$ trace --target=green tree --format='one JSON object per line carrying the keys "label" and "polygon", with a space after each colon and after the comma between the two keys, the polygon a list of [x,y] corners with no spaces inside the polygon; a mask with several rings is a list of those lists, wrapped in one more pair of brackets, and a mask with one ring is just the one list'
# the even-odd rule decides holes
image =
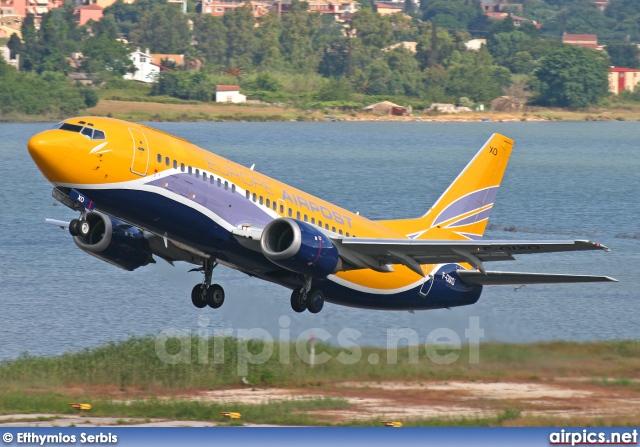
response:
{"label": "green tree", "polygon": [[7,46],[10,50],[10,58],[15,59],[17,55],[21,54],[24,50],[24,46],[19,38],[15,32],[10,37]]}
{"label": "green tree", "polygon": [[318,99],[321,101],[351,101],[353,94],[352,85],[344,78],[335,78],[327,81],[320,89],[318,93]]}
{"label": "green tree", "polygon": [[223,19],[227,32],[227,65],[240,67],[245,71],[253,67],[253,63],[257,46],[257,41],[254,30],[255,28],[255,19],[250,4],[246,4],[241,7],[226,12]]}
{"label": "green tree", "polygon": [[302,73],[307,72],[316,72],[321,58],[321,48],[316,47],[316,39],[322,26],[322,19],[318,13],[312,13],[308,12],[308,3],[292,0],[291,9],[289,13],[283,16],[282,22],[281,43],[281,51],[290,66],[295,70]]}
{"label": "green tree", "polygon": [[284,58],[281,53],[280,48],[279,41],[281,33],[281,22],[275,14],[266,14],[260,18],[260,26],[257,31],[257,48],[255,64],[262,69],[272,69],[274,70],[281,69],[284,63]]}
{"label": "green tree", "polygon": [[67,74],[71,71],[70,65],[66,58],[68,54],[65,50],[66,43],[63,35],[56,26],[53,10],[43,15],[40,27],[37,36],[37,42],[36,46],[37,52],[37,65],[36,70],[40,73],[45,71],[56,72]]}
{"label": "green tree", "polygon": [[129,35],[133,44],[138,46],[143,49],[148,48],[153,52],[162,53],[184,53],[189,46],[192,39],[191,30],[186,15],[180,12],[176,5],[167,4],[165,5],[157,5],[150,10],[143,13],[139,23],[133,27]]}
{"label": "green tree", "polygon": [[547,105],[577,108],[595,105],[608,94],[608,72],[609,60],[606,54],[583,48],[568,46],[564,47],[549,54],[540,61],[540,65],[535,74],[540,83],[538,102]]}
{"label": "green tree", "polygon": [[439,65],[444,65],[456,49],[456,44],[452,36],[446,30],[439,28],[433,22],[422,24],[422,34],[418,37],[418,41],[416,57],[422,67],[433,67]]}
{"label": "green tree", "polygon": [[456,53],[449,70],[449,80],[446,91],[452,98],[466,97],[475,102],[488,102],[502,95],[502,87],[508,86],[511,81],[511,75],[508,69],[493,64],[493,58],[484,46],[479,52]]}
{"label": "green tree", "polygon": [[222,19],[209,14],[201,14],[195,16],[193,20],[193,30],[196,47],[204,57],[207,63],[221,66],[226,64],[227,40],[226,42],[227,30]]}
{"label": "green tree", "polygon": [[637,44],[625,43],[610,43],[605,48],[611,60],[611,64],[617,67],[636,68],[640,68],[639,52]]}
{"label": "green tree", "polygon": [[351,28],[355,30],[355,34],[362,42],[365,47],[370,47],[374,49],[382,49],[393,43],[393,32],[391,22],[389,16],[385,16],[375,13],[371,10],[365,9],[357,12],[353,17],[351,21]]}
{"label": "green tree", "polygon": [[129,38],[129,34],[136,24],[140,22],[144,13],[152,10],[155,6],[167,4],[167,0],[138,0],[132,3],[126,3],[122,0],[117,0],[116,2],[104,10],[104,17],[110,17],[117,23],[120,33],[124,34],[125,37]]}
{"label": "green tree", "polygon": [[107,35],[93,35],[85,41],[81,66],[82,70],[90,74],[96,74],[108,78],[114,76],[121,77],[133,69],[133,64],[129,57],[129,49],[120,41],[111,38]]}

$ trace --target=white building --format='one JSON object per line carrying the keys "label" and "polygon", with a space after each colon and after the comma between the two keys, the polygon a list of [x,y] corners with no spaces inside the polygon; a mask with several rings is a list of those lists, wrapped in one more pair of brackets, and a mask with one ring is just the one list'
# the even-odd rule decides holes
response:
{"label": "white building", "polygon": [[229,85],[216,85],[216,102],[229,103],[242,103],[246,102],[246,96],[239,93],[239,86]]}
{"label": "white building", "polygon": [[133,73],[128,73],[124,75],[124,80],[133,80],[148,83],[157,82],[161,69],[161,65],[155,63],[147,48],[145,52],[140,51],[139,47],[137,50],[129,55],[129,56],[132,61],[135,68]]}
{"label": "white building", "polygon": [[487,45],[487,39],[473,39],[466,42],[465,41],[465,46],[467,50],[474,51],[480,51],[482,45]]}
{"label": "white building", "polygon": [[19,55],[15,55],[15,59],[11,59],[10,56],[10,49],[6,46],[0,46],[0,57],[4,59],[8,64],[12,66],[18,70],[19,68]]}

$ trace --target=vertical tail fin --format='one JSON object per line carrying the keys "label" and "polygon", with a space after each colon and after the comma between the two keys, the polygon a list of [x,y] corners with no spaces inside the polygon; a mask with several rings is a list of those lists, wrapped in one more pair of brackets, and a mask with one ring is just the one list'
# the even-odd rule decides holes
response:
{"label": "vertical tail fin", "polygon": [[414,219],[378,221],[378,223],[412,239],[428,239],[467,240],[482,239],[493,204],[510,156],[513,144],[512,140],[500,134],[493,135],[443,194],[424,216]]}

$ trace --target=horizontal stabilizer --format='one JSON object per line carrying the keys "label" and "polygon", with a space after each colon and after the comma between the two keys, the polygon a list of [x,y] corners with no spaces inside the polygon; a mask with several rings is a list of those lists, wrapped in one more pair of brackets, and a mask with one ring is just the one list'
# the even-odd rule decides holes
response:
{"label": "horizontal stabilizer", "polygon": [[471,270],[458,270],[456,273],[460,279],[469,284],[486,285],[508,285],[543,284],[575,283],[592,282],[619,282],[615,279],[607,276],[574,275],[556,274],[531,273],[487,271],[486,274]]}

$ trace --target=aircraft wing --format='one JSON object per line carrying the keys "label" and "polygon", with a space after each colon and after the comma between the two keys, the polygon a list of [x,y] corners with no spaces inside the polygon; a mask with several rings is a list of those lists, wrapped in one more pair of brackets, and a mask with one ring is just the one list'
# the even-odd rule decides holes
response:
{"label": "aircraft wing", "polygon": [[[381,271],[388,271],[389,264],[403,264],[412,270],[424,276],[420,264],[468,263],[482,272],[486,273],[483,263],[487,261],[494,261],[515,260],[514,255],[524,254],[592,250],[599,250],[610,251],[606,246],[597,243],[583,240],[565,241],[536,240],[530,241],[504,240],[468,241],[433,240],[388,239],[347,238],[340,241],[339,245],[342,249],[340,254],[347,258],[359,259],[369,268]],[[382,268],[375,269],[376,263]]]}
{"label": "aircraft wing", "polygon": [[496,285],[512,285],[516,286],[530,284],[549,284],[572,283],[597,282],[619,282],[615,279],[610,277],[604,276],[575,275],[557,274],[529,273],[488,271],[486,274],[470,270],[460,270],[455,273],[465,282],[472,284],[487,285],[491,286]]}

